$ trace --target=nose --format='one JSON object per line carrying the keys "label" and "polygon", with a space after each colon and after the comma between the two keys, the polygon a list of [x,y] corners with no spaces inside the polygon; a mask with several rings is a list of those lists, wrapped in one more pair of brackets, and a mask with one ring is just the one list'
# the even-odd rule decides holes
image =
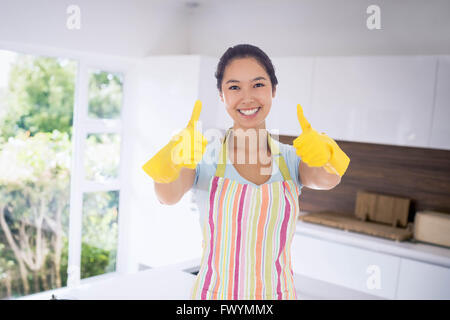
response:
{"label": "nose", "polygon": [[254,100],[251,98],[245,98],[241,101],[241,105],[248,106],[250,106],[254,104]]}
{"label": "nose", "polygon": [[254,104],[255,100],[252,94],[251,90],[244,90],[246,89],[242,90],[242,97],[241,104],[246,105],[250,105]]}

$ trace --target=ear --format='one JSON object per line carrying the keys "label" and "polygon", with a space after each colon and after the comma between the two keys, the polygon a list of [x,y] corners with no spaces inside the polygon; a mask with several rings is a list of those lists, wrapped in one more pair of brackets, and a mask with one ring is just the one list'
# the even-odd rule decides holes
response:
{"label": "ear", "polygon": [[219,94],[221,101],[224,102],[223,96],[223,92],[221,91],[220,90]]}
{"label": "ear", "polygon": [[273,87],[272,94],[272,98],[274,98],[276,94],[276,87]]}

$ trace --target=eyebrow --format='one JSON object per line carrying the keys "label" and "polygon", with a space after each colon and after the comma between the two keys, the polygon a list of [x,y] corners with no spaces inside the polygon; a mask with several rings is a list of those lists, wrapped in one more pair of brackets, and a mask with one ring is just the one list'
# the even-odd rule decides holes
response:
{"label": "eyebrow", "polygon": [[[267,80],[267,79],[261,76],[254,78],[251,82],[259,80]],[[230,80],[228,80],[225,84],[237,82],[241,82],[240,81],[232,79]]]}

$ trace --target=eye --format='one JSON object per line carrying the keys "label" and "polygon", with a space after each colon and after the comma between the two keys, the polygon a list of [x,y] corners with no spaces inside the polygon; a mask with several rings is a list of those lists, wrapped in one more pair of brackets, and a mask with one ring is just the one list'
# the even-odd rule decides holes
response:
{"label": "eye", "polygon": [[[235,90],[239,89],[239,87],[235,85],[231,86],[230,85],[229,90]],[[259,87],[263,87],[266,86],[262,83],[258,83],[253,86],[257,87],[255,86]]]}

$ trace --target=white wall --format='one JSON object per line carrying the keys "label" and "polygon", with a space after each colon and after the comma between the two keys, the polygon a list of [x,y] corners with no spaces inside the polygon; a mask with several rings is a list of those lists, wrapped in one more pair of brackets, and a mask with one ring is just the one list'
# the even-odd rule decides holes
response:
{"label": "white wall", "polygon": [[[195,101],[198,97],[200,57],[196,56],[180,56],[166,57],[162,56],[147,58],[136,64],[135,68],[129,73],[128,84],[134,89],[128,105],[130,106],[128,123],[126,129],[128,141],[129,174],[130,178],[129,185],[129,211],[133,216],[133,222],[129,229],[134,235],[129,244],[134,262],[148,265],[153,267],[162,265],[175,263],[201,256],[201,232],[197,213],[192,206],[190,194],[186,194],[178,204],[171,206],[160,205],[156,197],[153,186],[153,181],[142,169],[143,164],[149,160],[160,148],[167,144],[173,134],[185,127],[190,117]],[[202,113],[199,120],[205,122],[207,114]],[[207,97],[203,97],[205,105],[212,105]]]}

